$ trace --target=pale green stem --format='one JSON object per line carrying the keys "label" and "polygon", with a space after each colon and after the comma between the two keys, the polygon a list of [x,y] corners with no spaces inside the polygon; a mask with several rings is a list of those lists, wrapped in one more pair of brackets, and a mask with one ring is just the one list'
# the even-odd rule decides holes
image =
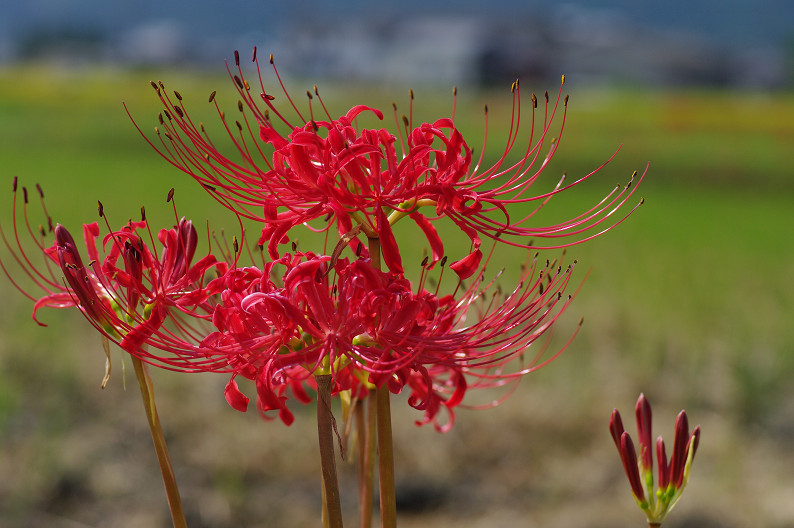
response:
{"label": "pale green stem", "polygon": [[154,399],[154,391],[152,381],[147,369],[143,362],[135,356],[131,355],[132,361],[140,388],[150,430],[161,471],[173,524],[175,528],[186,528],[187,525],[176,480],[171,463]]}
{"label": "pale green stem", "polygon": [[394,464],[390,404],[390,393],[386,384],[377,389],[377,433],[379,464],[379,483],[381,518],[381,528],[396,528],[396,506]]}
{"label": "pale green stem", "polygon": [[328,374],[315,375],[317,386],[317,415],[319,446],[321,461],[321,469],[323,480],[324,503],[327,509],[327,527],[332,528],[342,528],[343,524],[340,495],[335,460],[333,430],[333,417],[331,407],[331,394],[332,376]]}
{"label": "pale green stem", "polygon": [[396,210],[391,213],[387,219],[390,225],[394,225],[398,221],[404,217],[409,215],[417,209],[423,206],[437,206],[437,201],[430,199],[423,199],[416,201],[410,201],[402,203],[399,206],[405,210]]}
{"label": "pale green stem", "polygon": [[[396,528],[396,498],[394,476],[394,465],[390,402],[390,393],[386,384],[376,390],[376,421],[379,470],[379,485],[381,520],[381,528]],[[380,242],[378,238],[368,237],[368,246],[372,267],[380,271],[381,265],[381,255]]]}
{"label": "pale green stem", "polygon": [[366,417],[362,401],[356,408],[356,422],[359,450],[359,486],[360,528],[371,528],[372,518],[373,502],[374,463],[376,456],[376,443],[375,439],[376,417],[376,404],[373,392],[366,399]]}

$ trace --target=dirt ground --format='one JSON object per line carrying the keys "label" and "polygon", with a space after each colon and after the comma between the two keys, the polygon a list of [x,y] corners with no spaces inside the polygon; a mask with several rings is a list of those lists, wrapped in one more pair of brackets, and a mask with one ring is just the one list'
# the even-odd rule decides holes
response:
{"label": "dirt ground", "polygon": [[[399,519],[401,527],[587,527],[644,526],[642,515],[634,505],[606,425],[613,406],[622,408],[628,431],[635,430],[631,417],[636,394],[614,374],[615,366],[591,367],[590,377],[606,383],[568,383],[581,378],[573,355],[526,379],[505,405],[485,411],[459,411],[454,429],[445,435],[412,423],[421,416],[400,397],[393,400]],[[118,350],[113,357],[115,370],[108,388],[100,390],[104,359],[99,343],[90,335],[54,352],[41,351],[46,342],[23,344],[8,338],[0,351],[6,383],[3,393],[7,402],[0,435],[0,525],[8,528],[39,526],[59,528],[96,527],[131,528],[167,527],[170,523],[158,468],[130,364],[122,375]],[[176,374],[156,370],[154,376],[160,413],[191,527],[319,527],[320,490],[313,406],[296,408],[296,422],[290,427],[232,410],[223,399],[224,376]],[[703,436],[688,490],[664,526],[671,528],[697,527],[794,526],[794,452],[790,438],[794,407],[781,407],[763,424],[748,425],[715,404],[703,400],[688,410],[692,423],[702,424]],[[355,466],[340,463],[343,505],[348,526],[356,526]],[[654,399],[655,433],[671,438],[673,418],[679,409]]]}

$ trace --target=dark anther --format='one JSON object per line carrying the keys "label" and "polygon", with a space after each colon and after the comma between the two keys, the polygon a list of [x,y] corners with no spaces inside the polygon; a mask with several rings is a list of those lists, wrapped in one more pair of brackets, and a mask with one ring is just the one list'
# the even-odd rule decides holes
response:
{"label": "dark anther", "polygon": [[212,103],[216,95],[216,91],[212,91],[209,97],[209,101],[208,102]]}
{"label": "dark anther", "polygon": [[102,217],[104,216],[103,203],[102,205],[101,201],[97,201],[98,211],[99,216]]}
{"label": "dark anther", "polygon": [[237,66],[239,66],[239,53],[236,49],[234,52],[235,64]]}
{"label": "dark anther", "polygon": [[173,189],[175,188],[171,188],[168,193],[167,196],[167,203],[171,202],[173,198],[175,190]]}

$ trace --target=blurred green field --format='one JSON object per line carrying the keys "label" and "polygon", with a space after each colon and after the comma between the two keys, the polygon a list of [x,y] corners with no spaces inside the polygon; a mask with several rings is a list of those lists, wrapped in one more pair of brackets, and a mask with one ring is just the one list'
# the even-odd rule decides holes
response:
{"label": "blurred green field", "polygon": [[[671,436],[674,413],[686,406],[692,421],[703,425],[703,436],[688,493],[664,526],[793,526],[794,510],[784,498],[794,495],[794,385],[794,156],[794,94],[724,91],[650,91],[588,87],[568,78],[571,100],[559,151],[547,171],[546,190],[564,170],[572,177],[590,172],[622,145],[619,155],[593,179],[552,201],[550,216],[585,208],[651,161],[650,171],[640,190],[646,202],[625,222],[604,236],[567,251],[589,277],[555,336],[563,343],[581,315],[586,323],[572,345],[553,365],[529,377],[506,405],[486,412],[460,412],[455,430],[445,436],[411,425],[417,414],[400,407],[395,418],[399,483],[437,499],[430,508],[405,513],[401,526],[641,526],[607,430],[608,413],[617,405],[628,418],[640,390],[650,398],[665,437]],[[77,314],[45,313],[49,329],[40,329],[29,319],[30,306],[3,279],[0,290],[0,458],[0,486],[0,526],[161,526],[166,509],[136,390],[123,391],[119,361],[109,390],[99,391],[104,359],[98,340]],[[52,218],[77,231],[78,224],[95,220],[98,199],[112,221],[119,225],[145,205],[150,221],[164,225],[174,220],[164,196],[174,186],[179,213],[234,230],[234,219],[208,199],[198,186],[151,151],[132,126],[120,102],[124,99],[143,130],[152,130],[159,107],[148,83],[153,77],[180,91],[190,111],[220,136],[221,129],[205,98],[214,89],[228,109],[234,109],[233,89],[226,77],[193,73],[93,70],[74,71],[32,67],[0,70],[0,183],[7,180],[7,194],[0,194],[0,223],[9,229],[12,177],[29,187],[41,182]],[[290,428],[234,412],[222,401],[223,380],[155,373],[165,423],[193,526],[313,526],[316,504],[311,413]],[[481,145],[483,104],[489,103],[488,160],[498,156],[508,128],[511,96],[507,87],[499,92],[460,89],[456,121],[473,147]],[[319,86],[329,108],[340,114],[352,103],[408,107],[407,89],[389,86]],[[448,115],[452,100],[448,89],[416,88],[415,119],[432,120]],[[516,274],[520,254],[508,251],[495,257],[507,280]]]}

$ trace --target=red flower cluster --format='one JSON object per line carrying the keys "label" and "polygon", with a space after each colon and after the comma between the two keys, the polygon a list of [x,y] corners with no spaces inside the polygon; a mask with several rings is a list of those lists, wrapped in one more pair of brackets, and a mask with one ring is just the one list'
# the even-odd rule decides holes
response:
{"label": "red flower cluster", "polygon": [[[573,267],[530,256],[517,287],[507,295],[485,281],[485,263],[480,247],[482,235],[516,246],[531,248],[537,238],[568,239],[535,249],[561,247],[591,238],[621,221],[604,224],[634,192],[632,185],[616,190],[590,210],[560,224],[541,228],[526,225],[549,198],[572,185],[559,182],[551,191],[530,197],[529,192],[559,144],[547,138],[561,99],[547,105],[541,132],[514,162],[506,161],[518,138],[521,106],[517,81],[513,87],[514,114],[506,148],[496,164],[483,170],[450,117],[413,127],[406,117],[404,133],[356,128],[356,119],[363,111],[384,118],[377,109],[357,105],[337,119],[305,119],[287,96],[300,121],[292,125],[273,104],[275,97],[265,90],[254,51],[264,111],[260,109],[235,55],[239,74],[230,73],[238,90],[240,118],[232,127],[219,109],[222,122],[238,152],[236,161],[220,153],[201,125],[196,128],[178,92],[169,97],[162,84],[152,83],[165,108],[160,116],[158,153],[200,182],[209,193],[239,216],[263,223],[259,244],[269,250],[261,265],[241,266],[238,243],[194,261],[199,239],[191,222],[183,219],[154,236],[144,217],[104,236],[98,249],[99,224],[84,225],[87,265],[67,229],[57,225],[51,247],[29,229],[26,195],[22,222],[17,222],[17,187],[14,181],[14,241],[2,236],[15,261],[44,293],[42,297],[22,292],[35,301],[34,320],[40,307],[77,307],[100,332],[140,359],[172,370],[225,372],[231,376],[224,394],[233,408],[246,411],[249,401],[236,384],[238,375],[255,383],[258,409],[264,417],[275,411],[286,424],[293,420],[287,405],[289,394],[306,403],[316,375],[332,374],[335,390],[358,394],[385,385],[393,392],[410,391],[409,404],[425,413],[423,421],[444,430],[454,422],[454,411],[470,388],[502,386],[548,363],[544,348],[530,355],[527,348],[552,326],[573,297],[564,294]],[[404,277],[400,248],[391,226],[408,216],[423,232],[432,254],[423,264],[422,279],[415,285]],[[326,231],[335,225],[341,240],[331,255],[282,250],[294,226],[311,223]],[[470,240],[469,254],[445,267],[444,244],[435,222],[447,218]],[[457,274],[457,289],[446,295],[426,288],[426,276],[447,267]],[[35,250],[45,255],[44,269],[34,264],[20,240],[18,226],[24,223],[35,242]],[[538,204],[530,213],[524,209],[530,201]],[[378,263],[381,255],[388,269],[383,272]],[[533,96],[533,126],[537,99]]]}
{"label": "red flower cluster", "polygon": [[[542,129],[535,140],[536,97],[532,95],[532,123],[528,143],[516,160],[507,161],[518,140],[521,121],[521,100],[518,80],[513,85],[513,115],[505,149],[495,165],[482,169],[482,157],[474,164],[471,150],[450,117],[410,128],[412,119],[404,118],[405,138],[397,121],[397,135],[385,129],[359,129],[354,125],[358,116],[366,111],[383,120],[383,112],[360,104],[335,120],[325,110],[327,120],[304,117],[284,90],[300,122],[295,125],[274,106],[275,96],[266,90],[254,48],[253,58],[261,90],[253,90],[243,74],[238,53],[234,52],[237,73],[229,72],[237,89],[240,118],[232,125],[211,94],[228,135],[238,151],[234,159],[220,152],[201,124],[197,129],[178,91],[171,98],[162,83],[151,83],[164,106],[157,131],[159,146],[142,134],[163,157],[203,185],[219,202],[241,216],[265,222],[260,241],[268,246],[271,258],[278,258],[278,248],[292,227],[318,219],[335,222],[342,236],[357,225],[369,236],[380,238],[386,265],[397,274],[403,271],[399,251],[391,227],[396,220],[407,215],[423,231],[432,250],[433,263],[444,256],[444,245],[433,223],[441,219],[451,220],[471,241],[471,254],[449,266],[463,279],[473,275],[481,262],[481,235],[516,246],[540,249],[559,248],[592,238],[623,220],[602,226],[633,194],[637,185],[619,186],[591,209],[558,224],[542,227],[527,225],[552,196],[592,176],[598,169],[568,185],[562,180],[550,191],[535,195],[529,193],[560,144],[549,137],[555,116],[560,107],[563,86],[552,104],[547,93]],[[566,95],[559,135],[565,125]],[[550,239],[542,248],[537,238]],[[430,207],[431,216],[419,211]],[[258,99],[267,107],[260,110]]]}

